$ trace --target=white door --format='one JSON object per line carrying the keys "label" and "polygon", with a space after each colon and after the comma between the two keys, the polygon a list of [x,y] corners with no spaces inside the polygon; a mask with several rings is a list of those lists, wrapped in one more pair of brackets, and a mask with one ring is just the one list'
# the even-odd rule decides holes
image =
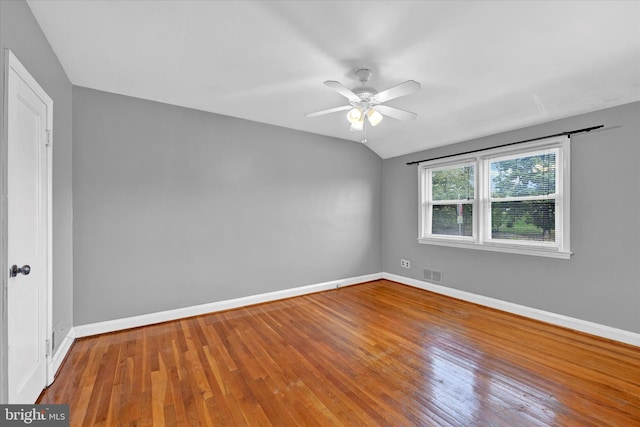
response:
{"label": "white door", "polygon": [[46,385],[47,373],[48,294],[50,277],[49,250],[49,212],[50,196],[49,175],[50,153],[48,136],[51,131],[52,101],[13,55],[9,53],[7,58],[8,64],[7,108],[8,164],[7,194],[8,198],[8,263],[10,267],[7,292],[8,308],[8,394],[9,403],[33,404]]}

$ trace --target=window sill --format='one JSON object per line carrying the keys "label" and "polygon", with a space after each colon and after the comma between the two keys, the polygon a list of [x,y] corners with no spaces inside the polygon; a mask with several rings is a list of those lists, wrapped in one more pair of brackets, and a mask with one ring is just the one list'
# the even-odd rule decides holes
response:
{"label": "window sill", "polygon": [[480,244],[472,242],[444,240],[435,239],[417,238],[418,242],[421,244],[437,245],[442,246],[462,248],[488,251],[515,254],[546,257],[560,259],[570,259],[572,252],[564,252],[553,249],[526,247],[518,245],[507,245],[485,244]]}

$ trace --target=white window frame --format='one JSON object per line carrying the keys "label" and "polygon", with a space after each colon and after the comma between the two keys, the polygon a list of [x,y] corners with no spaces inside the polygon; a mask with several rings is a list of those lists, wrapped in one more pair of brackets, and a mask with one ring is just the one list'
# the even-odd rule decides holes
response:
{"label": "white window frame", "polygon": [[[438,245],[510,253],[567,259],[571,257],[570,244],[570,137],[562,136],[506,147],[500,147],[479,152],[472,155],[467,154],[421,163],[418,168],[419,184],[419,227],[418,242],[422,244]],[[556,194],[545,196],[517,197],[512,200],[554,199],[556,203],[555,210],[555,242],[495,239],[491,236],[491,194],[490,163],[496,159],[500,160],[512,157],[522,157],[542,151],[552,151],[556,153]],[[431,173],[436,170],[467,166],[473,164],[475,178],[473,206],[473,232],[471,237],[442,235],[431,234],[431,218],[433,202],[431,198]]]}
{"label": "white window frame", "polygon": [[[432,233],[432,207],[435,205],[456,205],[459,203],[472,205],[472,212],[476,212],[478,208],[477,184],[478,180],[478,172],[475,158],[467,158],[453,161],[450,158],[445,161],[432,163],[432,166],[425,170],[421,180],[423,182],[421,194],[421,212],[425,212],[421,219],[420,232],[420,236],[426,236],[429,240],[447,242],[475,242],[477,239],[478,226],[477,215],[473,215],[472,226],[472,236],[441,235]],[[462,168],[467,166],[474,166],[474,198],[470,200],[465,199],[459,200],[444,200],[432,201],[431,192],[432,172],[456,168]]]}

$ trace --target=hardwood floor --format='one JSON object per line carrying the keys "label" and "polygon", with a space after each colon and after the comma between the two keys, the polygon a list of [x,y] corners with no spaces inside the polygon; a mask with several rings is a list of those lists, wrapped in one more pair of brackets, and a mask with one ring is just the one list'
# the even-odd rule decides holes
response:
{"label": "hardwood floor", "polygon": [[53,385],[44,392],[39,403],[70,403],[71,425],[175,426],[198,425],[227,426],[378,426],[636,426],[640,425],[640,348],[593,337],[383,280],[310,295],[77,340]]}

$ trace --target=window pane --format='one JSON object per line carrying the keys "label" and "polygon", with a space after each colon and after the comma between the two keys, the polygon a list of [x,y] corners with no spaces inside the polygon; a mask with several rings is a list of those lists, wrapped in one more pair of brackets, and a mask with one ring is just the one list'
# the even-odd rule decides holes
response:
{"label": "window pane", "polygon": [[472,211],[473,205],[469,204],[459,204],[457,205],[434,205],[432,208],[432,234],[462,236],[471,237],[473,232],[472,217]]}
{"label": "window pane", "polygon": [[556,156],[555,152],[548,152],[535,155],[505,160],[491,161],[491,195],[493,198],[516,197],[532,196],[554,194],[556,191]]}
{"label": "window pane", "polygon": [[555,200],[544,200],[542,201],[529,201],[491,202],[491,238],[498,239],[521,240],[551,242],[555,242]]}
{"label": "window pane", "polygon": [[474,166],[459,167],[441,170],[436,170],[432,172],[432,200],[466,200],[474,198]]}

